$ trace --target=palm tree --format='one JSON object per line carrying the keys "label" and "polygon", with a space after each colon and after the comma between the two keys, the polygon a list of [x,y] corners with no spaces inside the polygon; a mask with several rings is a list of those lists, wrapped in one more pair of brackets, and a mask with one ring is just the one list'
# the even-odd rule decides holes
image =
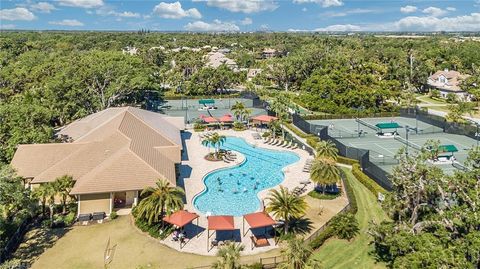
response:
{"label": "palm tree", "polygon": [[331,158],[316,158],[312,163],[310,173],[311,180],[319,185],[323,186],[323,192],[325,192],[325,186],[331,185],[337,183],[340,179],[340,171],[336,164],[335,160]]}
{"label": "palm tree", "polygon": [[218,133],[214,133],[206,137],[202,140],[202,145],[207,146],[207,147],[210,146],[214,147],[215,151],[215,156],[218,160],[219,149],[222,144],[226,141],[226,136],[222,135],[219,135]]}
{"label": "palm tree", "polygon": [[69,196],[69,194],[75,183],[72,177],[73,176],[65,175],[56,179],[54,183],[56,188],[58,192],[61,196],[62,208],[62,213],[65,214],[66,212],[66,205],[67,199]]}
{"label": "palm tree", "polygon": [[278,120],[274,120],[276,121],[271,121],[269,124],[270,130],[272,131],[272,135],[274,139],[276,136],[276,131],[280,129],[281,128],[280,124]]}
{"label": "palm tree", "polygon": [[242,121],[248,120],[249,116],[252,114],[252,110],[250,109],[244,108],[246,109],[243,109],[241,116]]}
{"label": "palm tree", "polygon": [[297,238],[293,237],[287,241],[287,244],[281,249],[281,253],[285,260],[286,261],[279,266],[280,269],[292,269],[315,268],[319,268],[320,265],[319,262],[313,259],[310,259],[311,255],[313,252],[309,245],[305,243],[302,238]]}
{"label": "palm tree", "polygon": [[296,218],[300,217],[305,214],[305,212],[308,206],[306,202],[303,197],[298,196],[288,191],[288,189],[280,185],[280,190],[275,189],[271,190],[267,199],[269,202],[266,208],[267,212],[272,212],[276,218],[282,218],[285,222],[284,229],[285,233],[288,233],[289,223],[292,218]]}
{"label": "palm tree", "polygon": [[338,238],[350,240],[358,234],[359,232],[358,222],[353,214],[349,213],[350,214],[340,214],[331,219],[330,226],[334,231]]}
{"label": "palm tree", "polygon": [[240,244],[236,244],[235,242],[227,241],[225,245],[221,247],[217,253],[217,258],[218,256],[219,260],[213,264],[212,268],[219,269],[232,269],[241,268],[241,265],[239,263],[240,256],[240,252],[244,250],[244,245]]}
{"label": "palm tree", "polygon": [[43,183],[45,190],[47,201],[49,207],[50,221],[50,226],[53,226],[54,209],[55,203],[55,197],[58,193],[57,189],[54,183],[52,182],[46,182],[48,183]]}
{"label": "palm tree", "polygon": [[336,146],[332,141],[328,140],[323,140],[318,142],[315,149],[316,149],[317,157],[332,158],[330,159],[337,160],[338,156],[338,150]]}
{"label": "palm tree", "polygon": [[34,197],[40,201],[42,208],[42,215],[45,216],[46,207],[47,199],[49,195],[49,193],[48,184],[44,183],[46,184],[40,184],[40,186],[34,189],[33,192]]}
{"label": "palm tree", "polygon": [[158,222],[165,214],[182,208],[183,206],[183,198],[185,193],[184,190],[178,187],[171,186],[169,181],[165,179],[159,179],[156,183],[156,187],[147,187],[141,192],[141,196],[144,197],[138,205],[136,210],[137,212],[137,217],[142,218],[147,220],[148,224],[152,224],[154,222]]}
{"label": "palm tree", "polygon": [[237,100],[233,106],[232,104],[231,110],[236,118],[238,120],[242,120],[242,117],[245,110],[245,106],[242,102],[238,101]]}

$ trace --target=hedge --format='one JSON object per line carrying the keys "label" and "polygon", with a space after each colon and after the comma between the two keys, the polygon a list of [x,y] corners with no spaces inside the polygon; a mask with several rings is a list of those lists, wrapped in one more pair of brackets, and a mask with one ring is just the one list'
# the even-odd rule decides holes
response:
{"label": "hedge", "polygon": [[400,116],[399,112],[379,112],[377,113],[363,113],[359,114],[355,113],[350,114],[346,113],[340,114],[309,114],[301,117],[305,120],[312,120],[333,119],[351,119],[359,117],[361,118],[374,117],[391,117]]}
{"label": "hedge", "polygon": [[338,156],[337,158],[337,162],[340,163],[348,165],[360,164],[359,163],[357,160],[341,156]]}
{"label": "hedge", "polygon": [[356,178],[358,180],[371,192],[376,196],[380,193],[386,193],[386,190],[379,185],[372,179],[362,172],[362,171],[359,164],[355,164],[353,165],[352,166],[352,173]]}
{"label": "hedge", "polygon": [[283,125],[287,127],[287,128],[298,136],[302,138],[306,138],[310,136],[309,135],[305,133],[292,124],[290,123],[286,123]]}
{"label": "hedge", "polygon": [[[355,195],[348,179],[347,179],[345,174],[343,170],[341,170],[341,174],[345,185],[345,190],[349,199],[350,206],[349,210],[344,213],[347,213],[356,214],[358,210],[358,207]],[[324,242],[328,239],[333,236],[335,236],[335,232],[334,231],[331,227],[327,225],[324,231],[321,232],[317,237],[312,240],[309,244],[312,249],[316,249],[323,245]]]}

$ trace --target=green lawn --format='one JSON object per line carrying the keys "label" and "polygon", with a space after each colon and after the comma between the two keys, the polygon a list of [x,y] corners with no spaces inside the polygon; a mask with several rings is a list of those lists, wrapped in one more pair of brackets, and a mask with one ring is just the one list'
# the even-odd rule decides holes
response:
{"label": "green lawn", "polygon": [[384,264],[376,262],[373,256],[368,254],[374,249],[370,244],[371,238],[366,232],[371,220],[378,222],[386,218],[385,213],[377,202],[375,196],[353,177],[350,170],[344,168],[349,181],[354,189],[358,205],[358,210],[356,217],[360,226],[360,234],[355,237],[352,241],[341,240],[336,238],[331,238],[321,247],[314,253],[315,257],[319,259],[322,263],[323,268],[385,268]]}
{"label": "green lawn", "polygon": [[[156,240],[140,233],[132,227],[129,216],[122,216],[115,220],[107,223],[87,226],[75,227],[62,236],[59,240],[53,243],[42,253],[36,253],[40,256],[30,260],[36,260],[33,264],[32,268],[69,268],[73,269],[88,268],[103,268],[103,256],[105,247],[109,238],[112,246],[116,245],[113,261],[108,268],[169,268],[174,269],[208,265],[213,263],[216,258],[178,252],[161,244]],[[279,255],[278,249],[258,255],[241,257],[243,262],[252,263],[258,261],[260,257],[267,257]],[[30,246],[24,245],[25,252],[37,248],[34,242],[30,242]]]}
{"label": "green lawn", "polygon": [[437,99],[437,98],[434,99],[428,96],[424,95],[417,98],[417,99],[425,103],[438,104],[448,104],[445,100],[441,99]]}

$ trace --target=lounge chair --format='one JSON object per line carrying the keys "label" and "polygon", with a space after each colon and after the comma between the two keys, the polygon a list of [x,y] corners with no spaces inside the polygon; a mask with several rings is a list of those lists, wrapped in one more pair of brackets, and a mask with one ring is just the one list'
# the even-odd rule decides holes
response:
{"label": "lounge chair", "polygon": [[257,236],[253,235],[252,234],[251,239],[255,247],[260,247],[269,246],[270,244],[265,236]]}
{"label": "lounge chair", "polygon": [[274,139],[272,143],[270,143],[270,145],[274,146],[278,144],[280,141],[281,140],[278,140]]}
{"label": "lounge chair", "polygon": [[279,142],[276,146],[280,147],[284,145],[283,144],[286,142],[284,140],[280,140],[280,144]]}
{"label": "lounge chair", "polygon": [[271,140],[271,138],[269,137],[265,139],[264,142],[266,144],[268,144]]}
{"label": "lounge chair", "polygon": [[293,146],[293,141],[290,141],[290,142],[286,148],[289,149],[291,149]]}
{"label": "lounge chair", "polygon": [[285,141],[283,145],[281,146],[284,148],[285,148],[291,143],[289,141]]}
{"label": "lounge chair", "polygon": [[298,148],[298,145],[295,143],[292,147],[291,149],[293,150]]}

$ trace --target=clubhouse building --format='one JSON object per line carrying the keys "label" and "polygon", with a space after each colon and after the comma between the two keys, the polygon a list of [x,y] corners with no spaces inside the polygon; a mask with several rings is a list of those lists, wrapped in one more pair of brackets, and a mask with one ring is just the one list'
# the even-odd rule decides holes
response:
{"label": "clubhouse building", "polygon": [[43,183],[50,182],[64,175],[71,175],[75,182],[74,186],[70,194],[77,197],[78,205],[78,214],[87,214],[97,212],[104,212],[108,215],[114,210],[131,206],[137,203],[141,190],[149,186],[153,187],[159,178],[164,178],[176,187],[178,165],[181,161],[182,146],[181,131],[185,129],[183,117],[173,117],[131,107],[116,107],[101,111],[74,122],[61,129],[56,135],[65,143],[35,144],[19,145],[11,163],[19,175],[26,178],[32,189]]}

